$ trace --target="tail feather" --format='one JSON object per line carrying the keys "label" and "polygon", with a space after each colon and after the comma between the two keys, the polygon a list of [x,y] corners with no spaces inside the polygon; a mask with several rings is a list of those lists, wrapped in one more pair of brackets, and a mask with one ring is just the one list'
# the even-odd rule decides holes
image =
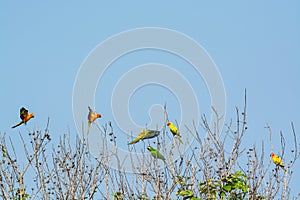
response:
{"label": "tail feather", "polygon": [[25,122],[21,121],[20,122],[12,127],[13,128],[15,128],[19,126]]}
{"label": "tail feather", "polygon": [[287,172],[288,171],[286,167],[283,165],[279,165],[283,170]]}
{"label": "tail feather", "polygon": [[177,135],[177,137],[181,144],[183,144],[183,142],[180,135]]}
{"label": "tail feather", "polygon": [[139,140],[139,138],[135,138],[135,139],[128,143],[128,145],[134,144],[138,142]]}
{"label": "tail feather", "polygon": [[163,161],[166,166],[168,166],[168,164],[165,159]]}
{"label": "tail feather", "polygon": [[87,134],[89,134],[91,124],[92,123],[88,121],[88,127]]}

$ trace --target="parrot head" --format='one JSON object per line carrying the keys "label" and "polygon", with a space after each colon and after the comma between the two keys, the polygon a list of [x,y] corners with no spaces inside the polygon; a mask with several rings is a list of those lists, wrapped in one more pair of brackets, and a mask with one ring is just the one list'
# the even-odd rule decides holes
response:
{"label": "parrot head", "polygon": [[270,155],[271,157],[275,157],[273,156],[276,154],[272,153]]}
{"label": "parrot head", "polygon": [[168,126],[173,125],[173,123],[172,122],[168,122],[167,125]]}
{"label": "parrot head", "polygon": [[149,151],[154,150],[154,148],[150,146],[147,147],[147,148]]}
{"label": "parrot head", "polygon": [[98,118],[101,118],[101,114],[96,114],[97,119]]}
{"label": "parrot head", "polygon": [[32,113],[29,114],[29,119],[34,118],[34,114]]}

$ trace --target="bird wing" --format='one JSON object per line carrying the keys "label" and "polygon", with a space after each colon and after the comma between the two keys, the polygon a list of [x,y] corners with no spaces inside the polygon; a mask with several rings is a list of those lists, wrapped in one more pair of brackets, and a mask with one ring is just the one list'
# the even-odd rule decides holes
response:
{"label": "bird wing", "polygon": [[279,166],[285,171],[288,171],[287,168],[283,165],[282,160],[278,155],[274,155],[273,160],[274,163]]}
{"label": "bird wing", "polygon": [[170,125],[170,131],[171,131],[173,135],[178,135],[179,133],[177,127],[173,125]]}
{"label": "bird wing", "polygon": [[282,165],[282,161],[280,157],[276,155],[274,157],[274,163],[277,165],[281,166]]}
{"label": "bird wing", "polygon": [[92,122],[92,117],[94,113],[92,109],[88,106],[89,112],[88,117],[88,121],[91,122]]}
{"label": "bird wing", "polygon": [[173,136],[177,136],[177,137],[181,144],[182,143],[183,145],[183,142],[180,135],[178,130],[176,126],[172,125],[170,125],[170,131],[172,132]]}
{"label": "bird wing", "polygon": [[165,160],[165,158],[158,150],[157,152],[157,157],[162,160]]}
{"label": "bird wing", "polygon": [[28,110],[23,107],[20,109],[20,118],[23,120],[27,118],[28,114]]}
{"label": "bird wing", "polygon": [[157,158],[162,160],[166,166],[167,165],[168,165],[164,156],[157,150],[155,151],[157,152],[155,157],[157,157]]}
{"label": "bird wing", "polygon": [[146,130],[144,131],[145,133],[143,135],[142,139],[148,139],[153,138],[159,135],[160,132],[155,130]]}

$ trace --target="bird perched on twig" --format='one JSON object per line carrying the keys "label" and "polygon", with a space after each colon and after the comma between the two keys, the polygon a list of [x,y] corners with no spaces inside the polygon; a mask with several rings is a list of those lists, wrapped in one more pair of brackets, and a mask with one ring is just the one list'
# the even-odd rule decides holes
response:
{"label": "bird perched on twig", "polygon": [[177,127],[171,122],[169,122],[168,121],[167,126],[169,126],[169,128],[174,137],[176,136],[180,142],[181,143],[183,144],[180,134]]}
{"label": "bird perched on twig", "polygon": [[86,133],[89,133],[91,124],[92,123],[98,118],[101,118],[101,114],[97,113],[96,113],[88,106],[89,111],[88,116],[88,132]]}
{"label": "bird perched on twig", "polygon": [[28,110],[23,107],[20,109],[20,115],[21,121],[17,124],[12,127],[13,128],[14,128],[24,123],[26,125],[28,121],[32,118],[34,118],[34,114],[32,113],[28,114]]}
{"label": "bird perched on twig", "polygon": [[283,166],[282,160],[279,156],[273,153],[270,154],[272,160],[274,164],[280,167],[285,171],[287,171],[287,170],[284,165]]}
{"label": "bird perched on twig", "polygon": [[156,159],[159,159],[163,161],[165,165],[168,165],[164,156],[156,149],[150,146],[147,147],[147,148],[150,152],[152,156]]}
{"label": "bird perched on twig", "polygon": [[140,141],[141,140],[153,138],[159,135],[160,132],[155,130],[142,130],[139,134],[135,139],[128,143],[128,145],[134,144]]}

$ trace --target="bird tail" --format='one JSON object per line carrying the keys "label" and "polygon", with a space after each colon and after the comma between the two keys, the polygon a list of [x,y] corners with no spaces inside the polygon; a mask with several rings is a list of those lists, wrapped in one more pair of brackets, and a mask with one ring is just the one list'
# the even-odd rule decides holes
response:
{"label": "bird tail", "polygon": [[137,138],[136,138],[127,144],[129,145],[137,143],[139,140],[138,136]]}
{"label": "bird tail", "polygon": [[88,127],[87,134],[89,134],[90,130],[91,123],[88,121]]}
{"label": "bird tail", "polygon": [[166,160],[163,160],[164,164],[167,166],[168,166],[168,162],[167,164]]}
{"label": "bird tail", "polygon": [[13,128],[15,128],[19,126],[25,122],[21,121],[20,122],[12,127]]}
{"label": "bird tail", "polygon": [[180,143],[183,144],[183,143],[182,139],[180,135],[177,135],[177,137]]}
{"label": "bird tail", "polygon": [[283,165],[279,165],[283,170],[287,172],[288,171],[286,167]]}

